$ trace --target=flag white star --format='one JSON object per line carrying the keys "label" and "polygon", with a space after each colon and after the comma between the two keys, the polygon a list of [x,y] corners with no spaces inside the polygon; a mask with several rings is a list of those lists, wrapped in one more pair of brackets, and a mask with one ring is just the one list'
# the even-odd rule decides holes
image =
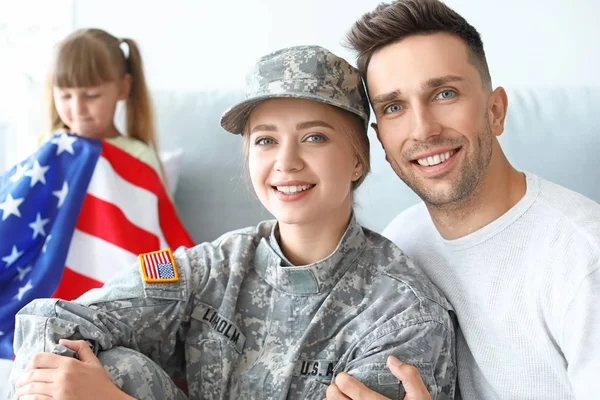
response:
{"label": "flag white star", "polygon": [[18,164],[15,172],[9,179],[10,182],[16,182],[23,177],[27,169],[26,165],[22,165]]}
{"label": "flag white star", "polygon": [[45,174],[50,167],[46,166],[42,167],[36,159],[32,168],[24,173],[25,176],[31,177],[30,187],[32,187],[39,182],[46,184],[45,178]]}
{"label": "flag white star", "polygon": [[45,253],[46,252],[48,243],[52,237],[52,235],[48,235],[46,238],[45,242],[43,246],[42,251]]}
{"label": "flag white star", "polygon": [[14,199],[10,193],[8,195],[4,202],[0,204],[0,209],[3,210],[2,221],[6,220],[10,215],[14,215],[18,217],[22,217],[18,208],[25,198]]}
{"label": "flag white star", "polygon": [[64,181],[63,184],[62,189],[57,191],[53,191],[52,194],[58,198],[58,206],[56,207],[60,208],[64,202],[69,190],[67,181]]}
{"label": "flag white star", "polygon": [[4,332],[0,331],[0,337],[4,335]]}
{"label": "flag white star", "polygon": [[5,257],[2,257],[2,261],[6,262],[7,263],[6,267],[8,267],[14,263],[23,253],[23,251],[19,252],[16,246],[13,246],[12,249],[11,254]]}
{"label": "flag white star", "polygon": [[26,292],[33,288],[32,284],[30,283],[33,281],[29,280],[25,286],[20,288],[18,292],[13,298],[18,298],[19,302],[23,297]]}
{"label": "flag white star", "polygon": [[29,227],[33,229],[33,239],[34,239],[40,234],[45,237],[46,235],[46,231],[45,233],[44,227],[48,222],[49,224],[50,219],[42,219],[40,213],[37,213],[36,220],[28,225]]}
{"label": "flag white star", "polygon": [[30,266],[26,266],[28,267],[22,268],[17,267],[19,277],[19,281],[23,281],[23,280],[27,274],[31,271],[32,267]]}
{"label": "flag white star", "polygon": [[74,150],[72,146],[77,139],[77,138],[64,133],[59,136],[52,139],[51,143],[57,144],[57,150],[56,155],[60,155],[61,153],[65,151],[71,154],[74,154]]}

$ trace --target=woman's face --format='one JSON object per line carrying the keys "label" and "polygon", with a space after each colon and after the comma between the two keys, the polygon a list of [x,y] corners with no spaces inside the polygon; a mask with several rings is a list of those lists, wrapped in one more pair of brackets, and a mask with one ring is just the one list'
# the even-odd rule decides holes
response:
{"label": "woman's face", "polygon": [[348,218],[352,203],[352,182],[360,178],[363,170],[345,132],[351,125],[334,107],[310,100],[289,98],[285,99],[278,98],[264,101],[253,110],[247,124],[249,139],[248,161],[252,184],[262,204],[276,217],[280,224],[301,224],[328,223],[333,220]]}

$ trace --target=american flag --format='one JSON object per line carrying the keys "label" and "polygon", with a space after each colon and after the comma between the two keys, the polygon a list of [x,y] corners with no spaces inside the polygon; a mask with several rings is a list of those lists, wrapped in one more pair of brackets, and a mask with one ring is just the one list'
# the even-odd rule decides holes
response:
{"label": "american flag", "polygon": [[169,282],[178,280],[178,275],[174,259],[169,249],[162,250],[140,255],[139,257],[142,274],[144,281],[149,282]]}
{"label": "american flag", "polygon": [[135,264],[138,254],[165,248],[175,249],[180,246],[193,246],[192,240],[180,221],[157,173],[148,165],[108,142],[62,133],[54,136],[35,153],[0,177],[0,358],[13,359],[14,317],[17,311],[35,298],[54,297],[70,300],[93,288],[102,286],[103,282]]}

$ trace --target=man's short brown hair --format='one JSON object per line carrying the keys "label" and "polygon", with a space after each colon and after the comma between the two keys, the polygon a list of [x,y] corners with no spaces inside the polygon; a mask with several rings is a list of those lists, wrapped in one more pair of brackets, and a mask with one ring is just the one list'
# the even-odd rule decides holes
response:
{"label": "man's short brown hair", "polygon": [[375,10],[364,15],[356,22],[346,36],[348,44],[358,53],[357,60],[358,68],[366,83],[367,68],[374,53],[379,49],[413,35],[446,32],[457,36],[463,40],[467,46],[470,62],[478,69],[483,84],[491,89],[491,79],[480,34],[460,15],[439,0],[398,0],[388,4],[382,3]]}

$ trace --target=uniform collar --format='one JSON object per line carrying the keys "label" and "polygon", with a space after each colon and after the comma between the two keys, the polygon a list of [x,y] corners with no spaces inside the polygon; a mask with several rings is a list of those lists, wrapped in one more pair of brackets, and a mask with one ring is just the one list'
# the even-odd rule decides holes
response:
{"label": "uniform collar", "polygon": [[277,225],[275,221],[270,221],[270,235],[260,239],[254,260],[255,270],[265,281],[278,290],[292,294],[308,295],[326,292],[330,290],[361,253],[366,243],[366,238],[361,227],[353,214],[347,227],[334,252],[324,259],[305,266],[294,266],[286,259],[278,244],[276,236]]}

